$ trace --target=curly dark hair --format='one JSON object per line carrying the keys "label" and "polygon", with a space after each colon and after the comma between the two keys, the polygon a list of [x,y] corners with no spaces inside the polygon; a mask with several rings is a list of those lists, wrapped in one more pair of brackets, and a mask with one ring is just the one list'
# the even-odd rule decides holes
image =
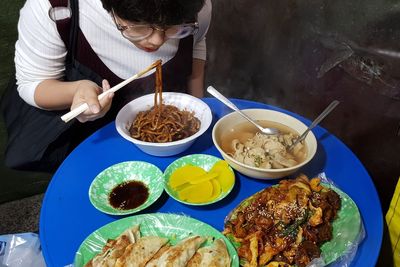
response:
{"label": "curly dark hair", "polygon": [[194,22],[198,13],[204,5],[204,0],[101,0],[104,8],[109,12],[113,9],[117,16],[125,20],[136,22],[142,22],[159,25],[175,25],[188,22]]}

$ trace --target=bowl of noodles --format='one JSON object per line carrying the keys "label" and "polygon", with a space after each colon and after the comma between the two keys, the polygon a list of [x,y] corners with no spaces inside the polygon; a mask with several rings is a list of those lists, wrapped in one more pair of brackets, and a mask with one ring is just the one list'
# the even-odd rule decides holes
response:
{"label": "bowl of noodles", "polygon": [[307,128],[305,124],[296,118],[287,114],[282,112],[264,109],[247,109],[242,111],[247,115],[264,127],[278,128],[280,134],[274,135],[267,135],[263,134],[253,125],[246,120],[236,112],[230,113],[219,119],[213,128],[212,137],[214,144],[224,158],[232,168],[243,174],[253,178],[264,179],[276,179],[284,177],[294,173],[313,159],[317,149],[317,142],[314,134],[309,132],[305,140],[296,145],[293,149],[288,149],[291,145]]}
{"label": "bowl of noodles", "polygon": [[212,121],[212,115],[210,107],[200,99],[185,93],[169,92],[156,93],[150,94],[134,99],[123,107],[119,112],[116,118],[116,128],[118,132],[122,137],[136,145],[142,151],[150,155],[163,157],[176,155],[188,149],[195,141],[200,136],[208,129]]}

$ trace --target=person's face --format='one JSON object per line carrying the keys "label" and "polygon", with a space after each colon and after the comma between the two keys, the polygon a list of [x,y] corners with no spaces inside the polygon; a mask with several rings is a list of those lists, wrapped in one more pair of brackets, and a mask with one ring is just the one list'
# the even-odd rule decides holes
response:
{"label": "person's face", "polygon": [[112,16],[117,28],[125,38],[132,42],[138,48],[147,52],[154,52],[158,50],[169,38],[176,39],[180,39],[185,37],[196,32],[198,28],[198,24],[197,22],[178,25],[174,25],[165,27],[161,27],[156,25],[133,23],[129,21],[119,18],[112,9],[111,14]]}
{"label": "person's face", "polygon": [[[130,41],[137,47],[142,50],[148,52],[154,52],[158,50],[165,42],[168,38],[166,37],[165,33],[166,32],[161,29],[153,28],[151,33],[147,37],[143,37],[145,38],[140,40],[135,40],[132,38],[128,38],[123,34],[124,37]],[[115,19],[118,24],[123,27],[128,26],[135,25],[130,22],[121,19],[115,16]]]}

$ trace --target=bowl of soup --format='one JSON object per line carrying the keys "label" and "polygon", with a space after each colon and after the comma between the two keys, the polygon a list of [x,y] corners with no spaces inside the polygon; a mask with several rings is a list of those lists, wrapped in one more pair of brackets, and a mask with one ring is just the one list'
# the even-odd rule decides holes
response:
{"label": "bowl of soup", "polygon": [[249,177],[261,179],[275,179],[284,177],[294,173],[311,161],[315,154],[317,149],[317,142],[314,134],[310,131],[306,138],[292,149],[288,149],[290,146],[307,128],[305,124],[296,118],[285,113],[277,111],[265,109],[244,109],[244,113],[264,127],[278,128],[280,134],[274,135],[267,135],[263,134],[253,125],[236,112],[230,113],[219,119],[213,128],[212,135],[213,142],[216,147],[223,157],[233,169]]}
{"label": "bowl of soup", "polygon": [[209,127],[212,121],[212,115],[210,107],[202,100],[189,94],[173,92],[163,92],[161,101],[154,101],[159,97],[154,94],[150,94],[134,99],[123,107],[117,115],[115,123],[116,128],[119,134],[128,141],[132,143],[144,152],[151,155],[164,157],[178,154],[189,148]]}

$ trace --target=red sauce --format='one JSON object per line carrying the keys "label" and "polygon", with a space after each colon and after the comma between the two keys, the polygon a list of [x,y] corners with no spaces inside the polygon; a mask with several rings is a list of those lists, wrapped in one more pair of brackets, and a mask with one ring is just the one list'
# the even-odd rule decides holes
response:
{"label": "red sauce", "polygon": [[111,205],[115,208],[123,210],[127,210],[136,208],[145,203],[149,196],[149,190],[143,182],[139,181],[128,181],[123,183],[116,186],[111,192],[109,196],[109,201]]}

